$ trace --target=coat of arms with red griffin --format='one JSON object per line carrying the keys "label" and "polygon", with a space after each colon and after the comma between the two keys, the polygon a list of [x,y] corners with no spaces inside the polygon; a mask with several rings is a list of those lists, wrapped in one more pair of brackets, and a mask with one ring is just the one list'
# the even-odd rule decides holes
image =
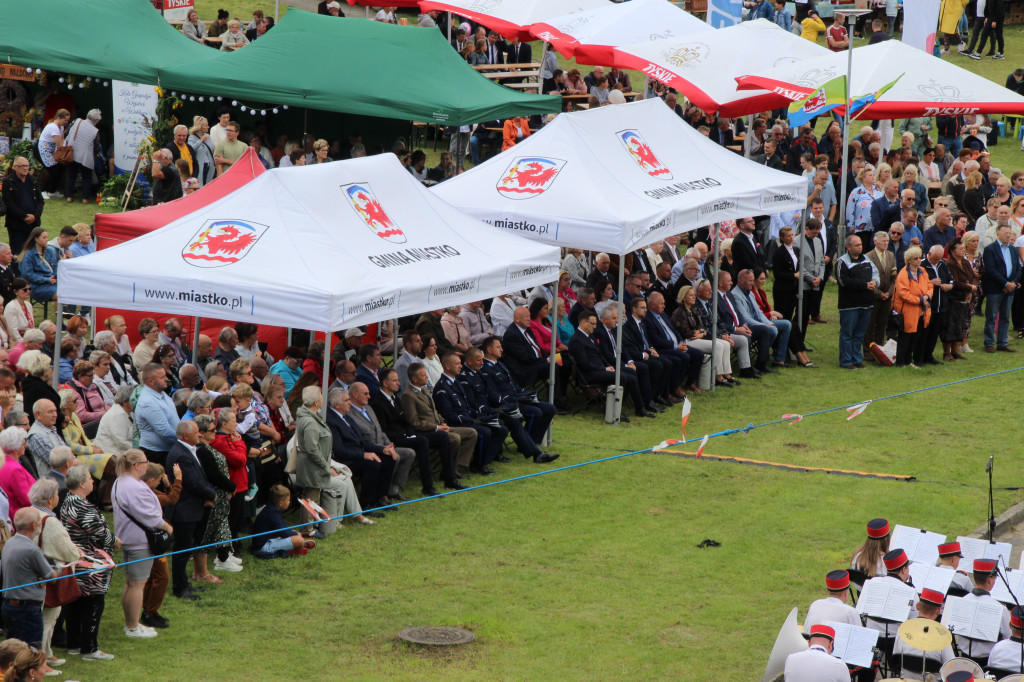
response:
{"label": "coat of arms with red griffin", "polygon": [[499,194],[510,199],[528,199],[543,193],[550,187],[565,164],[565,160],[539,157],[516,157],[497,182],[496,188]]}
{"label": "coat of arms with red griffin", "polygon": [[636,163],[644,172],[653,177],[665,180],[669,180],[673,178],[672,172],[661,162],[652,150],[650,146],[637,130],[629,130],[619,131],[618,135],[624,147]]}
{"label": "coat of arms with red griffin", "polygon": [[237,262],[249,252],[268,228],[264,225],[238,220],[215,220],[206,222],[182,250],[182,256],[185,261],[197,267],[220,267]]}
{"label": "coat of arms with red griffin", "polygon": [[384,209],[368,183],[353,183],[341,186],[353,208],[362,221],[379,237],[393,243],[405,243],[407,239],[405,234]]}

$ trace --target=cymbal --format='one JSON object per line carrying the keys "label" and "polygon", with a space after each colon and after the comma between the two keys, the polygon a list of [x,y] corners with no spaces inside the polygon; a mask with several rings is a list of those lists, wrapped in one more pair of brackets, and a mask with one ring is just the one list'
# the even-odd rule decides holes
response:
{"label": "cymbal", "polygon": [[938,622],[923,618],[914,618],[901,624],[898,631],[900,638],[908,645],[918,650],[927,652],[934,651],[940,651],[951,644],[952,636],[949,630]]}

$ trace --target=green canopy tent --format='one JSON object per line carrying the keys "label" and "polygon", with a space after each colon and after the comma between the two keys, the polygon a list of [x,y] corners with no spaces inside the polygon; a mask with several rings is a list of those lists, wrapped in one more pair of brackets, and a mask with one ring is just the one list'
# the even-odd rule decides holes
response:
{"label": "green canopy tent", "polygon": [[[168,89],[359,115],[460,125],[480,121],[560,111],[560,98],[519,93],[496,84],[474,71],[457,55],[438,30],[392,25],[356,19],[340,19],[291,9],[273,29],[252,44],[235,52],[220,52],[191,41],[176,31],[147,3],[136,0],[106,0],[99,4],[69,3],[64,0],[32,0],[28,2],[0,2],[0,57],[21,65],[97,77],[153,83]],[[58,16],[65,32],[61,41],[53,40],[53,19]]]}

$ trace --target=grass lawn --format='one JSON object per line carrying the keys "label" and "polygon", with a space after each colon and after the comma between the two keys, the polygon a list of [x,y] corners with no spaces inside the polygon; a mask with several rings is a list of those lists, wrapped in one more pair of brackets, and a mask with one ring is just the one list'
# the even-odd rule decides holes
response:
{"label": "grass lawn", "polygon": [[[841,411],[709,441],[707,452],[803,465],[915,476],[913,483],[799,472],[648,453],[407,506],[372,527],[345,527],[306,557],[266,563],[247,557],[243,574],[228,574],[199,604],[182,604],[170,596],[162,611],[173,623],[154,640],[125,639],[118,601],[124,573],[117,571],[100,632],[100,646],[118,657],[111,663],[68,662],[64,677],[107,680],[256,679],[322,679],[339,674],[354,679],[646,680],[650,679],[759,680],[780,624],[792,607],[805,608],[820,595],[824,573],[847,564],[874,516],[955,536],[982,526],[986,515],[985,462],[994,453],[996,486],[1019,486],[1024,464],[1015,453],[1021,374],[1011,373],[873,404],[853,422]],[[836,367],[838,319],[833,284],[822,307],[831,324],[812,326],[807,337],[820,370],[791,369],[733,389],[694,398],[689,437],[719,431],[1017,367],[1022,356],[973,354],[964,362],[921,370],[876,368],[850,373]],[[556,465],[568,465],[646,448],[679,434],[675,412],[612,429],[596,409],[555,422]],[[439,652],[404,645],[395,635],[403,627],[431,624],[461,625],[478,635],[473,644]],[[1006,27],[1006,62],[946,58],[1002,83],[1024,48],[1019,27]],[[43,219],[53,235],[64,224],[90,220],[93,208],[51,199]],[[1005,138],[993,150],[993,163],[1008,172],[1024,166],[1016,144]],[[535,472],[539,467],[520,459],[500,467],[500,479]],[[998,512],[1021,499],[1019,491],[996,490]],[[981,321],[976,317],[972,345],[980,350]],[[722,543],[720,548],[697,549],[706,537]],[[273,3],[235,3],[244,9]]]}

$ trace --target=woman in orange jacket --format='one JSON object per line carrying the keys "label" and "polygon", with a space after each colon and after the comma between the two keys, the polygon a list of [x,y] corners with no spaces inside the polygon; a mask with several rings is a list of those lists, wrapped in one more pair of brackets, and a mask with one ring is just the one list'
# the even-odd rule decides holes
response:
{"label": "woman in orange jacket", "polygon": [[904,259],[907,266],[900,270],[896,278],[893,310],[903,315],[903,326],[898,335],[897,346],[896,366],[914,366],[912,360],[926,337],[924,332],[930,321],[931,313],[930,305],[933,286],[924,269],[920,267],[922,252],[919,247],[911,247],[905,253]]}
{"label": "woman in orange jacket", "polygon": [[508,119],[504,122],[503,133],[503,141],[502,152],[512,147],[520,141],[530,136],[531,132],[528,119],[527,117],[517,117]]}

